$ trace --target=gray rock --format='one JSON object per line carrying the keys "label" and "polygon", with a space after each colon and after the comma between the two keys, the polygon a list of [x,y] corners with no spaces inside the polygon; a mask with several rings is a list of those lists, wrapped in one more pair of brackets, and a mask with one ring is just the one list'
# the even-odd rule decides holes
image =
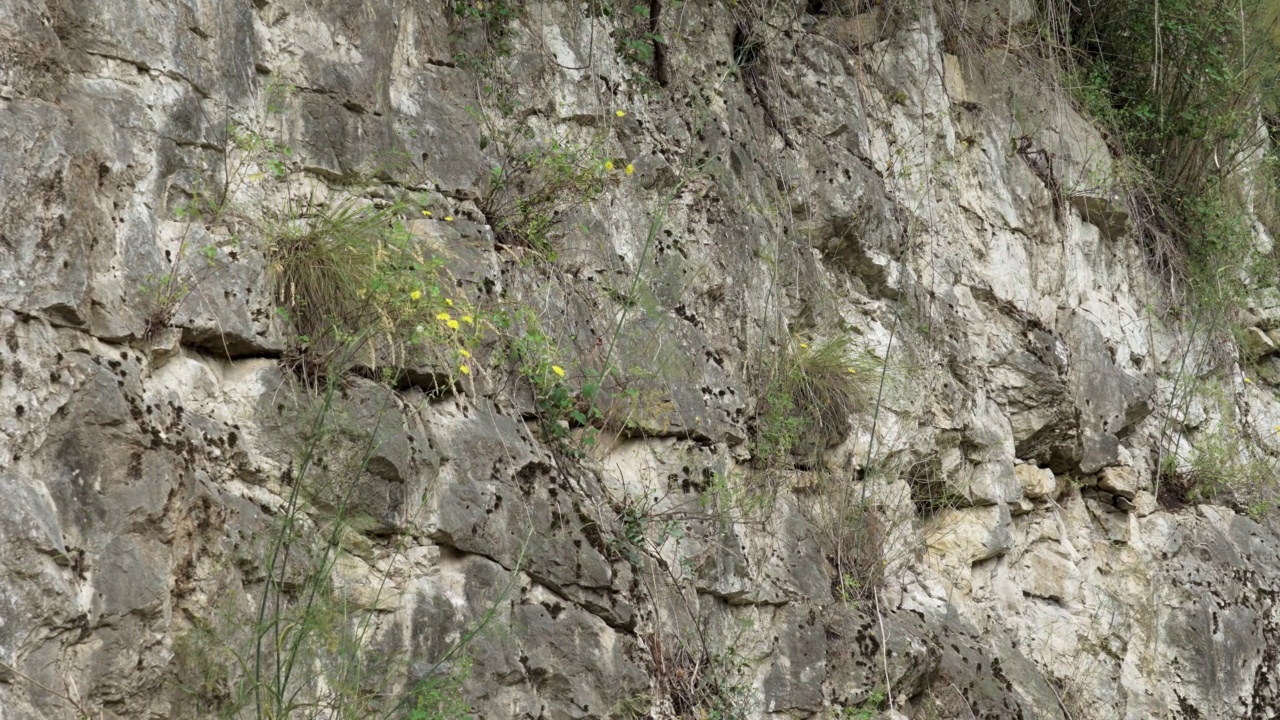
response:
{"label": "gray rock", "polygon": [[1096,194],[1073,194],[1069,196],[1070,205],[1077,210],[1083,220],[1096,226],[1104,238],[1111,241],[1118,240],[1128,233],[1130,228],[1130,218],[1128,210],[1121,198]]}

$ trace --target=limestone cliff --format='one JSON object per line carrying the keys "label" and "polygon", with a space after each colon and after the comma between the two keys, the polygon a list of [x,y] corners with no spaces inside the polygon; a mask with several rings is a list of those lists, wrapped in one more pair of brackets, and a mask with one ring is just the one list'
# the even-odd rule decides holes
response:
{"label": "limestone cliff", "polygon": [[[1177,314],[1120,195],[1111,192],[1112,152],[1028,44],[1037,17],[1020,3],[696,2],[607,3],[8,0],[0,6],[0,651],[0,718],[337,717],[630,718],[1267,718],[1280,714],[1280,536],[1267,516],[1203,503],[1179,484],[1211,439],[1235,433],[1231,452],[1280,453],[1280,406],[1268,381],[1280,302],[1256,301],[1249,331],[1261,371],[1239,366],[1234,343]],[[406,266],[341,254],[322,272],[295,262],[326,221],[350,248],[408,253]],[[342,333],[307,316],[325,301],[347,314]],[[371,282],[346,299],[324,293],[365,273]],[[1210,377],[1217,393],[1188,394],[1192,379]],[[385,294],[404,309],[364,308]]]}

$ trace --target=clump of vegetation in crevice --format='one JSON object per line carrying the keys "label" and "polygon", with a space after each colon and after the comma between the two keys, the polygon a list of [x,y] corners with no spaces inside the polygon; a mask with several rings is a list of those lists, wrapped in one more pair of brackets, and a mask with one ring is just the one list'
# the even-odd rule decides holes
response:
{"label": "clump of vegetation in crevice", "polygon": [[845,333],[812,343],[793,341],[779,351],[769,366],[764,367],[756,412],[751,425],[751,452],[758,466],[767,467],[799,463],[806,466],[820,465],[823,450],[847,437],[851,428],[851,418],[870,406],[872,384],[878,382],[882,364],[867,352],[855,352],[853,338]]}
{"label": "clump of vegetation in crevice", "polygon": [[651,666],[657,688],[665,697],[674,716],[681,719],[720,718],[735,720],[748,717],[755,704],[747,663],[730,647],[721,652],[713,652],[704,631],[698,630],[693,641],[677,636],[663,637],[656,634],[650,637]]}
{"label": "clump of vegetation in crevice", "polygon": [[277,311],[290,328],[293,343],[285,359],[317,388],[324,380],[321,371],[343,374],[355,370],[395,384],[406,366],[438,365],[446,385],[471,372],[471,351],[481,331],[475,306],[461,298],[450,297],[441,259],[427,255],[414,244],[402,220],[412,206],[406,202],[373,200],[357,192],[337,191],[323,201],[314,194],[291,196],[284,209],[266,211],[260,225],[263,247],[277,302]]}
{"label": "clump of vegetation in crevice", "polygon": [[569,213],[596,200],[618,174],[628,176],[635,172],[631,164],[609,158],[602,140],[583,144],[556,138],[535,142],[508,136],[500,143],[501,161],[492,170],[479,204],[480,209],[494,230],[496,241],[503,246],[526,249],[549,261],[555,258],[554,236]]}
{"label": "clump of vegetation in crevice", "polygon": [[903,473],[903,478],[908,484],[911,500],[917,514],[924,520],[942,511],[965,505],[965,499],[943,475],[939,455],[934,455],[911,464]]}
{"label": "clump of vegetation in crevice", "polygon": [[484,72],[489,70],[495,59],[511,53],[511,25],[524,13],[520,0],[453,0],[450,38],[454,49],[453,61],[461,67]]}
{"label": "clump of vegetation in crevice", "polygon": [[838,601],[854,604],[870,599],[883,584],[886,561],[887,526],[879,511],[852,486],[829,493],[822,500],[808,507],[806,511],[828,563],[833,595]]}
{"label": "clump of vegetation in crevice", "polygon": [[[639,78],[642,88],[651,87],[652,82],[664,87],[670,82],[667,61],[667,40],[662,31],[662,15],[665,5],[663,0],[642,0],[638,2],[621,0],[590,0],[586,5],[587,17],[601,17],[613,19],[615,25],[614,36],[615,51],[623,58],[637,66],[646,69],[646,74]],[[671,10],[678,10],[683,6],[683,0],[668,0]]]}
{"label": "clump of vegetation in crevice", "polygon": [[[1175,508],[1184,504],[1219,503],[1228,505],[1255,518],[1264,517],[1280,505],[1280,459],[1262,449],[1259,443],[1233,424],[1223,423],[1210,430],[1199,433],[1193,440],[1193,448],[1182,461],[1172,453],[1162,457],[1160,469],[1160,501],[1167,507]],[[1280,436],[1280,427],[1276,427],[1275,434]]]}

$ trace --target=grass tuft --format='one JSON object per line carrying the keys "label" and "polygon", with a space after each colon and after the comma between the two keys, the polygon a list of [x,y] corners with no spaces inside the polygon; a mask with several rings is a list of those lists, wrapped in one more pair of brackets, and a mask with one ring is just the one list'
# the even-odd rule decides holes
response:
{"label": "grass tuft", "polygon": [[878,382],[881,363],[868,353],[856,351],[851,336],[840,334],[811,344],[794,340],[781,351],[760,399],[754,425],[752,450],[757,462],[766,466],[776,466],[799,458],[803,464],[819,464],[824,450],[846,438],[851,430],[851,418],[868,407],[872,388]]}

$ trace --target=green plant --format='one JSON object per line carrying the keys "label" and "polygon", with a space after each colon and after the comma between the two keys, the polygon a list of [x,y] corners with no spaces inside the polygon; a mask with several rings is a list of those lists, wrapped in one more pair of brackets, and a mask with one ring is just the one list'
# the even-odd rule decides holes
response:
{"label": "green plant", "polygon": [[471,2],[460,0],[453,3],[453,9],[456,16],[465,20],[478,21],[483,24],[492,32],[502,32],[506,24],[515,19],[519,16],[519,8],[517,3],[506,0]]}
{"label": "green plant", "polygon": [[798,455],[807,464],[817,464],[828,445],[847,436],[852,417],[867,407],[870,398],[868,387],[877,380],[881,363],[867,352],[855,352],[852,336],[839,334],[813,344],[795,341],[782,348],[773,365],[765,370],[766,378],[755,419],[752,437],[752,453],[757,462],[767,467],[787,462]]}
{"label": "green plant", "polygon": [[[592,402],[597,386],[588,383],[585,396],[571,385],[567,370],[559,363],[566,363],[552,338],[543,332],[537,319],[531,311],[519,313],[519,327],[508,332],[503,339],[515,363],[518,374],[528,382],[539,413],[544,434],[548,439],[562,441],[567,439],[573,422],[582,427],[599,415]],[[513,324],[508,320],[504,325]]]}
{"label": "green plant", "polygon": [[[1186,503],[1214,502],[1229,504],[1252,517],[1261,518],[1280,506],[1280,460],[1264,450],[1238,426],[1229,421],[1223,421],[1193,438],[1193,450],[1181,460],[1171,453],[1161,458],[1160,470],[1163,502]],[[1274,433],[1280,436],[1280,427]]]}
{"label": "green plant", "polygon": [[404,201],[376,204],[355,193],[338,193],[323,203],[313,195],[292,198],[284,211],[267,213],[261,224],[266,256],[281,316],[288,322],[297,342],[296,358],[303,373],[318,381],[318,371],[344,373],[357,366],[373,370],[399,367],[411,355],[429,355],[449,379],[471,374],[471,349],[483,331],[475,306],[447,295],[441,258],[426,256],[415,247],[401,219],[409,206]]}
{"label": "green plant", "polygon": [[[226,127],[226,144],[221,153],[222,171],[212,190],[207,189],[209,181],[194,181],[194,187],[178,196],[186,198],[172,207],[174,217],[185,224],[176,249],[170,256],[168,272],[146,277],[140,289],[143,301],[148,308],[143,336],[150,339],[169,325],[178,306],[191,295],[208,275],[217,270],[219,262],[227,262],[226,246],[238,247],[240,239],[233,234],[228,240],[210,242],[194,253],[191,246],[198,226],[211,229],[223,218],[239,190],[266,177],[266,172],[252,172],[259,164],[277,177],[284,177],[292,149],[233,123]],[[268,94],[284,97],[287,91],[277,83],[268,86]],[[268,112],[272,111],[272,101],[268,99]]]}
{"label": "green plant", "polygon": [[601,138],[584,145],[554,138],[533,143],[523,149],[515,149],[514,139],[508,135],[503,141],[504,155],[502,162],[492,169],[488,185],[481,199],[480,208],[493,228],[498,242],[503,245],[530,249],[540,257],[551,260],[555,257],[553,236],[567,212],[592,202],[602,194],[609,181],[620,173],[631,175],[631,165],[616,164],[607,155]]}
{"label": "green plant", "polygon": [[850,706],[843,708],[839,717],[843,720],[871,720],[879,716],[880,708],[888,697],[882,688],[877,687],[870,693],[865,701],[859,706]]}
{"label": "green plant", "polygon": [[1140,229],[1161,270],[1179,276],[1185,264],[1169,258],[1168,246],[1159,238],[1170,233],[1190,258],[1186,264],[1198,289],[1221,297],[1222,267],[1240,264],[1240,258],[1257,255],[1237,241],[1244,236],[1233,226],[1242,224],[1245,204],[1234,199],[1246,196],[1237,171],[1266,140],[1257,129],[1257,115],[1278,102],[1274,79],[1280,74],[1274,38],[1278,5],[1272,0],[1167,0],[1156,4],[1141,0],[1091,0],[1073,5],[1069,13],[1069,40],[1074,52],[1066,61],[1068,82],[1082,107],[1111,130],[1113,151],[1129,151],[1145,169],[1140,181],[1155,192],[1132,191],[1141,212]]}
{"label": "green plant", "polygon": [[460,671],[442,678],[429,678],[420,683],[412,692],[413,701],[405,720],[468,720],[473,717],[471,708],[462,697],[459,689],[464,676],[469,670],[469,664],[464,663]]}
{"label": "green plant", "polygon": [[806,504],[804,511],[812,526],[819,544],[830,566],[833,595],[842,602],[855,605],[871,598],[883,584],[886,561],[886,542],[889,528],[879,512],[850,482],[834,487],[828,482],[826,487],[820,488],[821,497],[818,502]]}

